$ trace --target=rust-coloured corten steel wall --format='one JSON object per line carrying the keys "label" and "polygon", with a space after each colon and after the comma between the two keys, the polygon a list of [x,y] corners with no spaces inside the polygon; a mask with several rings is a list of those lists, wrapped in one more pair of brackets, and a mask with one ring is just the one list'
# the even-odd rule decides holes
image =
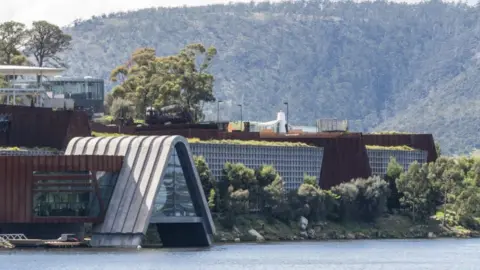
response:
{"label": "rust-coloured corten steel wall", "polygon": [[104,171],[115,172],[120,171],[123,163],[123,157],[119,156],[12,156],[0,156],[0,223],[16,223],[73,222],[79,222],[77,218],[48,217],[34,218],[32,213],[33,203],[33,184],[34,180],[33,171],[57,172]]}
{"label": "rust-coloured corten steel wall", "polygon": [[19,106],[0,105],[0,114],[11,114],[11,125],[9,133],[0,132],[0,145],[32,147],[49,147],[59,149],[64,149],[71,138],[79,136],[90,136],[91,132],[89,123],[88,116],[85,112],[77,111],[53,111],[49,108],[43,108]]}
{"label": "rust-coloured corten steel wall", "polygon": [[355,178],[368,178],[371,174],[371,170],[367,153],[366,148],[360,133],[350,133],[346,134],[340,133],[320,133],[318,134],[309,134],[293,136],[285,135],[269,135],[271,134],[260,135],[260,140],[301,142],[316,146],[323,147],[324,151],[321,175],[320,180],[320,188],[327,189]]}
{"label": "rust-coloured corten steel wall", "polygon": [[416,149],[424,150],[428,152],[427,161],[432,162],[436,160],[438,156],[437,154],[433,136],[430,134],[364,134],[363,137],[366,145],[394,146],[406,145]]}

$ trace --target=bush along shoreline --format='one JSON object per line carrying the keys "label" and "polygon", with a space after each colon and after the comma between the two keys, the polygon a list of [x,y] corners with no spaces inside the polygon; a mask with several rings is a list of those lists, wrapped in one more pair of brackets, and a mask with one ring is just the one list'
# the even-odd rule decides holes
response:
{"label": "bush along shoreline", "polygon": [[385,177],[373,176],[367,179],[354,179],[325,191],[319,188],[317,178],[308,175],[304,175],[304,182],[297,190],[286,192],[283,188],[283,182],[281,177],[272,166],[265,165],[255,169],[248,168],[242,164],[225,164],[221,179],[213,179],[204,157],[195,157],[195,162],[217,229],[216,242],[223,242],[313,240],[350,239],[390,239],[452,237],[480,237],[480,159],[469,157],[451,158],[442,156],[435,162],[424,164],[412,163],[407,171],[392,157],[389,163]]}
{"label": "bush along shoreline", "polygon": [[[394,239],[456,237],[466,238],[480,236],[480,159],[463,157],[459,158],[439,157],[436,162],[425,164],[412,163],[407,172],[394,158],[390,160],[385,178],[374,176],[367,179],[354,179],[325,191],[319,188],[316,177],[304,175],[304,183],[296,190],[286,192],[283,188],[283,180],[272,166],[266,165],[256,169],[248,168],[242,164],[225,164],[221,179],[213,179],[204,157],[194,157],[196,167],[218,232],[214,237],[216,243],[245,242],[362,239]],[[160,240],[156,231],[152,226],[146,235],[145,244],[158,244]]]}

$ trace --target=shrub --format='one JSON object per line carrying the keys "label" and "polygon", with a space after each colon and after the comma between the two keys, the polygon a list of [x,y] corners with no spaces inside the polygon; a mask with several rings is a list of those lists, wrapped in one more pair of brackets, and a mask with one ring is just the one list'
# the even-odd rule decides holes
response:
{"label": "shrub", "polygon": [[195,166],[199,175],[204,193],[206,198],[209,198],[210,194],[210,191],[215,188],[216,183],[206,162],[203,156],[194,156],[194,160]]}
{"label": "shrub", "polygon": [[340,205],[339,218],[345,221],[350,220],[372,221],[377,217],[384,213],[387,207],[387,199],[390,192],[387,184],[384,180],[377,176],[374,176],[367,179],[356,179],[347,183],[343,183],[333,188],[332,191],[340,196]]}

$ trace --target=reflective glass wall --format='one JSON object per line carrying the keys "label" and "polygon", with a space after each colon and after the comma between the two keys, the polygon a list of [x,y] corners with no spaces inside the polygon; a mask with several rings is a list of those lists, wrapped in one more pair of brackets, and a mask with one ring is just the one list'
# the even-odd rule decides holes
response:
{"label": "reflective glass wall", "polygon": [[155,199],[155,202],[152,217],[179,216],[198,216],[195,211],[191,197],[187,185],[186,176],[183,172],[177,152],[173,149],[164,177],[161,181],[161,185]]}
{"label": "reflective glass wall", "polygon": [[104,111],[103,105],[105,92],[104,87],[104,79],[84,78],[77,79],[75,78],[54,78],[54,79],[44,82],[47,91],[51,91],[55,95],[64,95],[64,97],[73,99],[76,107],[91,108],[95,113]]}
{"label": "reflective glass wall", "polygon": [[118,177],[118,173],[104,172],[97,172],[98,188],[93,181],[90,172],[34,172],[33,201],[33,210],[34,216],[41,217],[99,217],[103,214],[102,209],[102,203],[100,203],[99,197],[102,199],[104,211],[107,208],[115,186]]}
{"label": "reflective glass wall", "polygon": [[88,100],[104,100],[104,81],[100,79],[63,79],[57,78],[46,82],[50,87],[51,91],[56,95],[63,94],[67,97],[71,96],[73,98]]}

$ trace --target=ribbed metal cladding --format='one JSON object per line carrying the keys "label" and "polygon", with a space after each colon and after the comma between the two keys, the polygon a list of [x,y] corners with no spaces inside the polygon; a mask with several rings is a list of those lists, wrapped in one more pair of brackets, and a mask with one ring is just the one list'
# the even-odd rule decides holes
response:
{"label": "ribbed metal cladding", "polygon": [[94,227],[94,235],[99,236],[94,241],[96,246],[133,246],[140,243],[141,235],[146,234],[152,213],[155,198],[166,170],[169,158],[176,149],[181,149],[182,154],[181,161],[187,163],[190,171],[189,184],[195,192],[191,195],[195,205],[202,211],[201,216],[208,234],[215,234],[215,229],[205,196],[201,187],[200,179],[196,170],[187,140],[180,136],[121,136],[119,137],[81,137],[72,139],[66,150],[66,155],[84,155],[82,154],[124,156],[124,162],[105,216],[104,222]]}

